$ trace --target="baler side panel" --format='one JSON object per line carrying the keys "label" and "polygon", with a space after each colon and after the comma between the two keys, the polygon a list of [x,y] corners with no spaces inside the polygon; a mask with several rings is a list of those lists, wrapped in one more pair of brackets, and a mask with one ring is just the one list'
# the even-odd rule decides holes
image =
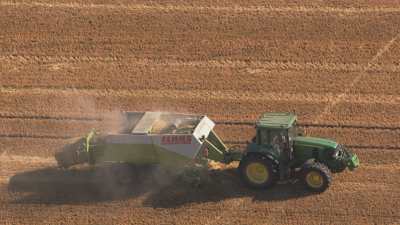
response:
{"label": "baler side panel", "polygon": [[90,154],[94,157],[93,161],[96,163],[105,162],[123,162],[139,164],[147,164],[158,163],[157,153],[149,136],[145,135],[121,134],[116,135],[109,135],[105,137],[104,142],[92,148]]}

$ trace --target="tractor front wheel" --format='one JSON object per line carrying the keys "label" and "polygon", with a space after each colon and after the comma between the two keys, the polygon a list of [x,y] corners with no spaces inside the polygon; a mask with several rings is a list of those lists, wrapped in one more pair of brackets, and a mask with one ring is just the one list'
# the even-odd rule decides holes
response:
{"label": "tractor front wheel", "polygon": [[332,179],[331,174],[328,168],[324,165],[320,163],[314,162],[310,163],[307,163],[303,168],[302,174],[302,178],[307,188],[314,192],[322,192],[326,190],[330,185]]}
{"label": "tractor front wheel", "polygon": [[261,189],[262,188],[267,188],[274,185],[278,178],[276,169],[274,167],[274,163],[270,160],[266,158],[259,156],[248,156],[241,160],[239,167],[239,171],[242,179],[245,184],[253,188]]}

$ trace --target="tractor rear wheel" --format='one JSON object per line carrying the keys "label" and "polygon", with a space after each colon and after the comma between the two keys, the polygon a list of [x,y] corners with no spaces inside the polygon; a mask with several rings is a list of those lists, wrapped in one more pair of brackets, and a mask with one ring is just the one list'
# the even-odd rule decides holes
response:
{"label": "tractor rear wheel", "polygon": [[273,186],[276,182],[278,177],[277,172],[275,168],[274,162],[267,158],[260,156],[247,156],[241,160],[239,167],[239,171],[242,179],[245,184],[253,188],[261,189],[262,188],[267,188]]}
{"label": "tractor rear wheel", "polygon": [[324,191],[329,187],[332,180],[332,177],[329,169],[323,164],[315,162],[310,162],[312,163],[306,163],[303,168],[302,173],[302,178],[307,188],[314,192],[319,192],[319,193]]}

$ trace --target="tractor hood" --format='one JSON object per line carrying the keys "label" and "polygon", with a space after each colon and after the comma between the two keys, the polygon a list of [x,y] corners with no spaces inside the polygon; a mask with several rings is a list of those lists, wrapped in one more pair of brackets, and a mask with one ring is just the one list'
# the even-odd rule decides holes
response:
{"label": "tractor hood", "polygon": [[311,137],[297,136],[299,137],[295,137],[294,140],[296,146],[305,146],[313,148],[333,148],[333,149],[337,147],[338,143],[332,140],[321,138]]}

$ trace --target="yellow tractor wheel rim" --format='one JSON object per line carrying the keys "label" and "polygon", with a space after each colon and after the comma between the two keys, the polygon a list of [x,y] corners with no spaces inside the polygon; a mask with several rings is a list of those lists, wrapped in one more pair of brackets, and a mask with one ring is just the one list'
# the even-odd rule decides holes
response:
{"label": "yellow tractor wheel rim", "polygon": [[248,165],[246,169],[246,174],[249,180],[253,183],[260,184],[264,183],[268,180],[269,176],[269,172],[267,167],[263,164],[258,162],[253,162]]}
{"label": "yellow tractor wheel rim", "polygon": [[319,172],[315,171],[310,171],[306,176],[306,181],[308,185],[314,188],[318,188],[322,187],[323,183],[324,183],[322,175]]}

